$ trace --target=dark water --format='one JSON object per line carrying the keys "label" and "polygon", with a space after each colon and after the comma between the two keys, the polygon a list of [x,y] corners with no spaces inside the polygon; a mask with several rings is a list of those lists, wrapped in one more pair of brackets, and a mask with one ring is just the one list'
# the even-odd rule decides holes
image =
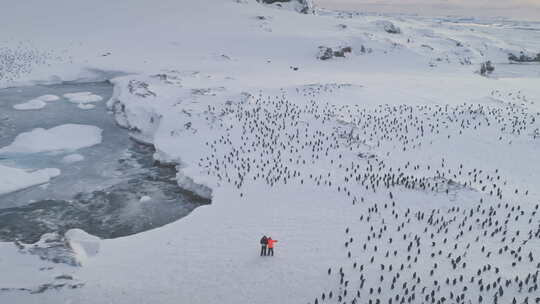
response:
{"label": "dark water", "polygon": [[[160,165],[153,160],[154,147],[139,144],[129,139],[128,131],[120,128],[115,124],[113,116],[106,112],[105,102],[112,95],[112,86],[107,83],[90,83],[86,84],[66,84],[51,86],[38,86],[0,90],[0,147],[7,145],[21,132],[26,132],[38,127],[47,128],[69,123],[93,125],[103,129],[103,140],[101,144],[73,151],[84,156],[84,161],[66,164],[61,159],[72,152],[39,153],[15,155],[0,155],[0,164],[29,169],[58,168],[63,172],[45,187],[37,186],[0,196],[0,240],[5,241],[19,240],[27,243],[37,241],[42,234],[49,232],[63,232],[72,228],[79,228],[103,238],[113,238],[137,233],[170,223],[190,213],[194,208],[211,202],[177,186],[175,179],[176,169],[172,166]],[[103,97],[103,101],[95,103],[96,107],[91,110],[83,110],[64,99],[48,102],[44,109],[27,111],[14,110],[13,105],[46,94],[61,95],[81,91],[90,91]],[[151,199],[141,201],[145,195]]]}

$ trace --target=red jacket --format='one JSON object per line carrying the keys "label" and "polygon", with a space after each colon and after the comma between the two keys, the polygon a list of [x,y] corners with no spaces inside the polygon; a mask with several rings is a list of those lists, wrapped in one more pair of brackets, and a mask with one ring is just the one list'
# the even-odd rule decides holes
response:
{"label": "red jacket", "polygon": [[268,248],[274,248],[274,243],[278,242],[277,240],[269,239],[268,240]]}

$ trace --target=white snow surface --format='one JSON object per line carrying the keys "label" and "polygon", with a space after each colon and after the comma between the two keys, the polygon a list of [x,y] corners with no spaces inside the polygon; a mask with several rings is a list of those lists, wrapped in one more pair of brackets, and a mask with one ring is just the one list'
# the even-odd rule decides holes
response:
{"label": "white snow surface", "polygon": [[[513,280],[498,303],[536,296],[532,278],[537,268],[540,243],[537,233],[540,171],[540,84],[536,72],[519,73],[520,65],[513,65],[511,78],[504,73],[483,77],[476,72],[484,60],[506,66],[508,53],[540,53],[539,24],[504,21],[445,19],[322,11],[307,15],[250,1],[211,0],[207,1],[163,0],[157,5],[140,0],[132,1],[128,9],[123,2],[99,0],[88,2],[53,0],[15,1],[10,9],[0,11],[0,27],[13,29],[15,36],[67,57],[64,62],[11,66],[11,74],[0,81],[0,85],[111,79],[115,95],[107,102],[119,125],[133,130],[135,139],[155,145],[157,160],[178,165],[178,184],[200,195],[212,198],[212,205],[200,207],[181,220],[147,232],[111,240],[92,241],[74,246],[84,262],[70,271],[85,287],[33,294],[19,291],[0,292],[1,303],[314,303],[325,292],[326,302],[337,303],[339,295],[349,304],[363,285],[358,303],[416,294],[411,303],[420,303],[433,292],[437,297],[456,297],[467,286],[466,300],[476,304],[480,295],[489,303],[500,284],[489,292],[478,290],[478,278],[488,284]],[[50,282],[57,273],[44,275],[40,267],[61,267],[49,262],[17,257],[12,244],[0,243],[0,255],[18,262],[6,265],[0,280],[5,286],[35,288]],[[72,142],[95,140],[99,130],[92,129],[87,136],[78,131],[72,141],[33,143],[51,130],[41,129],[0,151],[40,151],[73,148]],[[319,47],[351,46],[352,54],[323,61],[316,59]],[[264,233],[278,240],[275,257],[258,257],[259,239]],[[384,28],[390,22],[401,29],[401,34],[387,33]],[[527,287],[518,293],[516,277]],[[340,266],[348,286],[340,282]],[[469,281],[479,270],[475,284]]]}
{"label": "white snow surface", "polygon": [[60,175],[60,170],[55,168],[50,168],[31,171],[2,165],[0,165],[0,195],[24,189],[29,187],[46,183],[56,176]]}
{"label": "white snow surface", "polygon": [[74,254],[79,264],[84,265],[88,259],[94,257],[99,253],[101,240],[98,237],[91,235],[80,229],[69,229],[65,234],[65,238]]}
{"label": "white snow surface", "polygon": [[101,143],[102,139],[102,130],[96,126],[73,124],[64,124],[48,129],[38,128],[17,135],[13,142],[9,145],[0,149],[0,153],[30,153],[49,152],[62,150],[66,150],[70,151],[92,146]]}

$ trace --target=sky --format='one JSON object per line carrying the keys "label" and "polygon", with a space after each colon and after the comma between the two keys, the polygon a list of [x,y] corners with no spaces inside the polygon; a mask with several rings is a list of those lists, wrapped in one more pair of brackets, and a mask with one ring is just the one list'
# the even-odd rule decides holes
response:
{"label": "sky", "polygon": [[531,20],[540,21],[540,0],[313,0],[317,5],[324,8],[350,10],[363,10],[373,12],[408,13],[437,16],[452,15],[480,17],[493,16],[499,16],[521,20]]}

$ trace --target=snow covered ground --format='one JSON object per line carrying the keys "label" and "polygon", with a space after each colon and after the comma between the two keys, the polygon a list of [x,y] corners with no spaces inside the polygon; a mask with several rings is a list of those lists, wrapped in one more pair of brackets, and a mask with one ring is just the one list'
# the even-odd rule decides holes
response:
{"label": "snow covered ground", "polygon": [[[119,2],[94,1],[86,3],[58,0],[14,2],[12,10],[0,12],[0,27],[13,29],[0,50],[0,86],[109,79],[115,90],[107,104],[119,125],[129,129],[134,139],[154,145],[156,161],[177,164],[177,184],[213,201],[211,205],[200,207],[186,217],[169,225],[128,237],[101,241],[76,229],[65,236],[45,235],[38,244],[0,243],[0,302],[13,303],[374,303],[537,303],[540,237],[540,164],[540,63],[509,65],[508,54],[536,54],[540,52],[540,24],[532,22],[448,19],[318,11],[314,14],[301,14],[288,6],[262,5],[254,1],[160,1],[158,6],[139,0],[127,7]],[[41,250],[49,244],[60,247],[68,243],[75,266],[57,263]],[[264,233],[278,240],[275,257],[258,257],[258,241]],[[97,100],[90,93],[65,96],[81,106]],[[486,77],[479,75],[480,64],[491,60],[496,70]],[[76,140],[92,140],[90,135]]]}

